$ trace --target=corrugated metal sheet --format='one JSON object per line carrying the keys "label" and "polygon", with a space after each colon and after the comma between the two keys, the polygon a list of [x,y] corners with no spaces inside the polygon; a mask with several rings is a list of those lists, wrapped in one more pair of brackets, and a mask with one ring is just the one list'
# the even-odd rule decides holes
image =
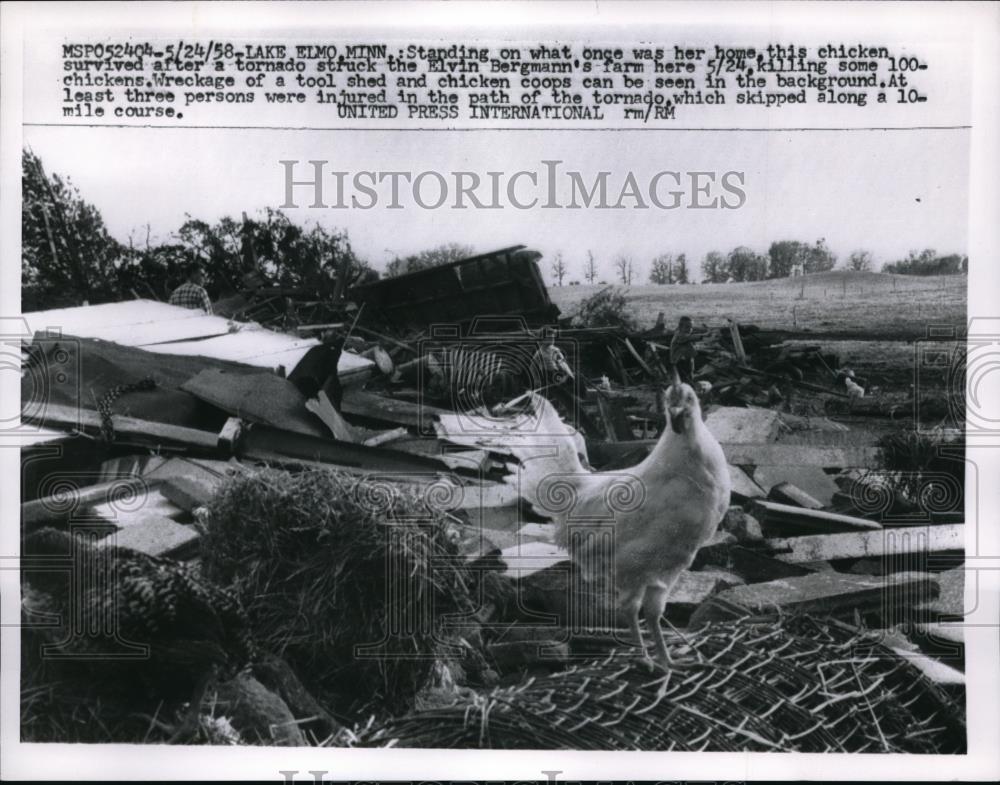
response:
{"label": "corrugated metal sheet", "polygon": [[[64,335],[100,339],[157,353],[211,357],[273,369],[282,364],[289,373],[312,346],[318,345],[319,341],[313,338],[301,338],[269,330],[255,323],[233,323],[223,317],[207,315],[200,311],[171,305],[151,300],[134,300],[122,302],[27,313],[23,315],[32,333],[57,329]],[[341,356],[338,369],[341,373],[373,365],[371,361],[345,351]],[[234,324],[238,331],[229,332]]]}

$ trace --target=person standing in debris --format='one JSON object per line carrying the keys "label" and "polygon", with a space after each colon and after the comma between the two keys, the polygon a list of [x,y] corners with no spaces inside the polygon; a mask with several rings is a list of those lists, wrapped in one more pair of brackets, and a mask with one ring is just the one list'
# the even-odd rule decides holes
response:
{"label": "person standing in debris", "polygon": [[556,330],[549,326],[542,328],[542,340],[534,357],[536,368],[544,385],[561,386],[568,382],[572,382],[574,376],[561,349],[555,344],[556,336]]}
{"label": "person standing in debris", "polygon": [[204,281],[204,274],[199,266],[194,265],[189,268],[186,281],[175,289],[170,296],[169,304],[191,309],[202,309],[210,316],[213,312],[211,302],[207,292],[203,285]]}
{"label": "person standing in debris", "polygon": [[692,319],[688,316],[681,316],[677,328],[671,341],[670,350],[670,362],[677,370],[682,381],[687,384],[693,384],[695,361],[695,350],[694,343],[700,338],[693,333]]}

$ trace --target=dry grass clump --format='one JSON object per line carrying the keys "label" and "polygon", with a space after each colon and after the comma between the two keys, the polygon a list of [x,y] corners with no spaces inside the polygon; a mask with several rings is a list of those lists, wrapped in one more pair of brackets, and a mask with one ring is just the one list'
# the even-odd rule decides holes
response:
{"label": "dry grass clump", "polygon": [[446,615],[459,616],[473,612],[469,575],[448,532],[441,498],[448,493],[444,484],[421,488],[323,470],[294,473],[264,468],[237,474],[225,483],[209,506],[208,531],[203,543],[203,566],[208,576],[235,589],[245,605],[258,644],[286,659],[303,682],[337,717],[351,719],[370,713],[395,713],[409,708],[417,692],[428,682],[435,660],[462,653],[455,625],[446,629]]}

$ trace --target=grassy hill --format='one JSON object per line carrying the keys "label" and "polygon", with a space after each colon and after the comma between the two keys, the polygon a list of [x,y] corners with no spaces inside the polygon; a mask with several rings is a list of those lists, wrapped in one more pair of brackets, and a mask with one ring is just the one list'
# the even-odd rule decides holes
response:
{"label": "grassy hill", "polygon": [[[842,271],[832,271],[798,277],[746,283],[657,286],[653,285],[632,286],[626,290],[640,327],[652,327],[659,312],[665,311],[668,328],[673,326],[681,314],[690,315],[696,324],[715,325],[729,316],[764,329],[855,335],[860,339],[912,340],[924,337],[928,325],[949,324],[963,329],[966,322],[967,275],[925,277]],[[600,290],[602,286],[550,287],[550,297],[565,315],[571,315],[585,298]]]}

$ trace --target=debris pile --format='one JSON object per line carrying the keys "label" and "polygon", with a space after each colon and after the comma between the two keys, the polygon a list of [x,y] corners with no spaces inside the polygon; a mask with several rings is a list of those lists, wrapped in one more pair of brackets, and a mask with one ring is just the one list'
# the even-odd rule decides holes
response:
{"label": "debris pile", "polygon": [[[664,621],[684,632],[669,643],[698,657],[667,680],[622,649],[627,624],[603,612],[586,575],[563,548],[560,532],[576,500],[553,482],[548,505],[538,503],[538,480],[600,471],[629,477],[671,425],[660,394],[672,376],[671,333],[663,318],[649,331],[626,325],[585,326],[558,314],[541,281],[533,251],[517,246],[339,293],[336,313],[297,303],[294,319],[244,322],[145,300],[26,314],[21,421],[34,430],[22,444],[25,617],[22,711],[25,739],[235,743],[748,750],[957,752],[964,748],[964,661],[960,629],[947,624],[962,618],[964,442],[949,429],[902,436],[870,381],[843,367],[835,352],[734,322],[693,329],[692,381],[707,429],[722,448],[732,490],[724,520],[670,593]],[[66,637],[35,623],[61,601],[43,569],[73,569],[81,553],[106,565],[153,609],[159,628],[129,627],[129,643],[156,647],[168,633],[167,652],[205,653],[202,664],[168,658],[135,665],[142,685],[122,696],[99,663],[48,663],[42,648]],[[225,628],[226,607],[247,628],[253,655],[222,657],[233,648],[201,633]],[[93,613],[113,602],[107,582],[83,587]],[[169,602],[178,590],[198,601]],[[180,662],[189,679],[168,677]]]}

